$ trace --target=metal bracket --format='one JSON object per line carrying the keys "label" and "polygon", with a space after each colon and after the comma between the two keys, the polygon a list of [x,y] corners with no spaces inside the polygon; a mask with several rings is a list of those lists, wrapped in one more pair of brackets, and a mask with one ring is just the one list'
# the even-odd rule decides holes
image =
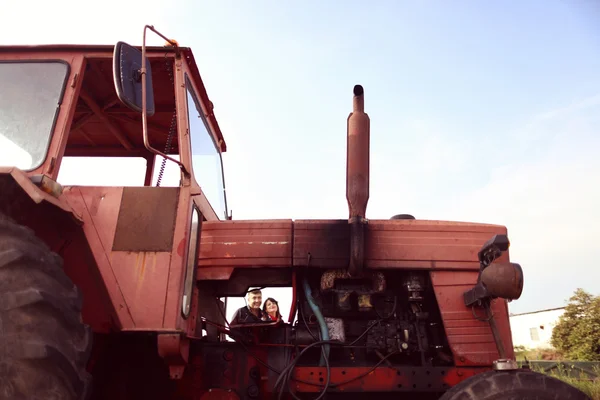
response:
{"label": "metal bracket", "polygon": [[511,359],[498,359],[493,362],[493,369],[497,371],[506,371],[517,370],[519,369],[518,365],[516,361]]}
{"label": "metal bracket", "polygon": [[487,289],[481,281],[481,275],[484,269],[488,267],[491,263],[501,256],[509,247],[510,243],[506,235],[495,235],[483,245],[478,253],[478,257],[480,264],[480,269],[476,285],[471,289],[463,293],[465,306],[470,307],[476,304],[481,305],[483,300],[490,297]]}
{"label": "metal bracket", "polygon": [[502,255],[509,247],[510,243],[506,235],[495,235],[483,245],[478,253],[478,257],[480,264],[480,268],[476,285],[471,289],[463,293],[464,302],[467,307],[483,306],[486,312],[489,317],[488,321],[500,357],[504,361],[506,354],[491,308],[490,302],[492,297],[485,286],[482,282],[482,273],[491,263]]}
{"label": "metal bracket", "polygon": [[181,379],[189,358],[189,339],[184,337],[178,333],[169,333],[167,334],[160,334],[157,336],[158,352],[160,356],[164,359],[169,368],[171,379]]}

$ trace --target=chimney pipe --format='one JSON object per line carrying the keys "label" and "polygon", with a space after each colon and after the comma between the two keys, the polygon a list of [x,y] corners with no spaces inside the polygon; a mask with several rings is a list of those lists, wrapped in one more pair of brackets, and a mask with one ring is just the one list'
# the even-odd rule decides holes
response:
{"label": "chimney pipe", "polygon": [[364,265],[364,234],[366,222],[366,210],[369,197],[369,185],[370,119],[364,111],[364,91],[362,85],[354,85],[353,110],[347,120],[347,160],[346,183],[346,193],[349,209],[350,239],[350,263],[348,269],[349,275],[356,276],[361,275]]}

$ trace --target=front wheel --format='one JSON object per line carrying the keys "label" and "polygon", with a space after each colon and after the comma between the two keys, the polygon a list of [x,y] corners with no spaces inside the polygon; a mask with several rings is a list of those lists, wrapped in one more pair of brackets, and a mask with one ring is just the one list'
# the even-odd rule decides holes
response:
{"label": "front wheel", "polygon": [[560,380],[544,374],[526,370],[515,370],[513,371],[490,371],[473,376],[456,385],[446,392],[439,400],[527,400],[531,399],[540,400],[592,400],[588,396],[576,388]]}
{"label": "front wheel", "polygon": [[85,370],[91,347],[91,330],[81,320],[82,297],[80,292],[64,272],[61,257],[54,253],[29,229],[15,223],[0,213],[0,400],[42,399],[51,400],[82,400],[89,396],[91,377]]}

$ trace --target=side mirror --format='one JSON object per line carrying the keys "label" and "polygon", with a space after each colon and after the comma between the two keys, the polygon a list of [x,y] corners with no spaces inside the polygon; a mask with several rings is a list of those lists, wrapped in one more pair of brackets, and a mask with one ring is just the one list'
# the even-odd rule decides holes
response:
{"label": "side mirror", "polygon": [[[118,42],[115,46],[113,57],[113,76],[116,92],[119,100],[131,109],[138,112],[142,113],[142,77],[141,73],[142,59],[142,52],[134,47],[123,42]],[[145,62],[146,72],[146,100],[147,116],[153,116],[155,109],[150,61],[146,58]]]}

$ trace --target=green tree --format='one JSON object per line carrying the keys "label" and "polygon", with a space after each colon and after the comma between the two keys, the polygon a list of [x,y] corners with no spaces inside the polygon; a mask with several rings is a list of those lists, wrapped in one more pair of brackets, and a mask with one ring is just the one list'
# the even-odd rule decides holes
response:
{"label": "green tree", "polygon": [[564,357],[574,361],[600,361],[600,297],[591,295],[582,289],[577,289],[573,295],[571,296],[563,314],[554,328],[551,339],[551,344],[557,349],[563,353]]}

